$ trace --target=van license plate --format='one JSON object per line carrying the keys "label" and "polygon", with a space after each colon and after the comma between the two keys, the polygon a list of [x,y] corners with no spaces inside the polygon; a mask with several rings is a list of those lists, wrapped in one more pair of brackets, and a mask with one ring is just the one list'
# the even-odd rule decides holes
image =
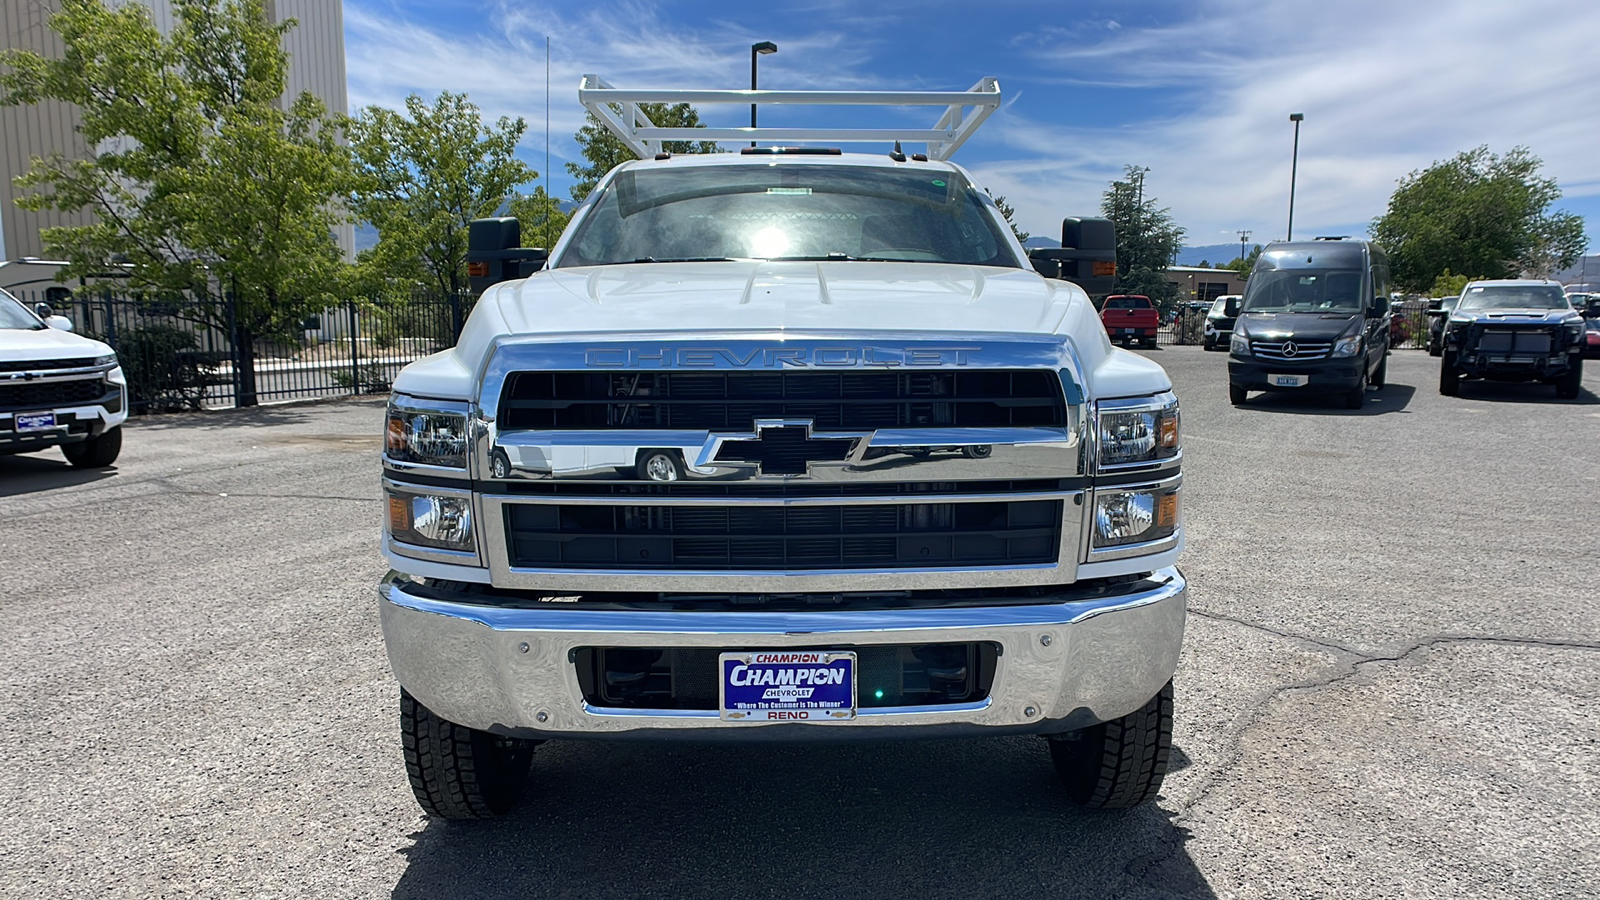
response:
{"label": "van license plate", "polygon": [[719,709],[722,720],[757,722],[788,721],[794,722],[847,720],[855,717],[856,706],[855,651],[762,651],[719,654]]}
{"label": "van license plate", "polygon": [[1124,328],[1120,330],[1124,334],[1133,334],[1137,333],[1138,329],[1132,328]]}
{"label": "van license plate", "polygon": [[1277,374],[1270,376],[1273,385],[1283,387],[1296,387],[1305,386],[1309,380],[1309,376],[1299,375]]}
{"label": "van license plate", "polygon": [[50,430],[57,428],[55,413],[24,414],[16,414],[14,427],[17,432],[28,432]]}

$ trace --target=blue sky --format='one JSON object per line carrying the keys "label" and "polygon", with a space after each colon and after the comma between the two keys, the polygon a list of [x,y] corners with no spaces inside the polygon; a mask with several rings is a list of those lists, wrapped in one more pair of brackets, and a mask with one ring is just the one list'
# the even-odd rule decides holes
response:
{"label": "blue sky", "polygon": [[[964,90],[985,75],[999,78],[1006,104],[954,157],[985,185],[1012,200],[1022,228],[1056,236],[1062,216],[1096,214],[1101,194],[1127,163],[1150,167],[1146,187],[1188,232],[1190,246],[1237,242],[1236,229],[1250,229],[1252,242],[1282,238],[1286,229],[1293,112],[1303,112],[1294,218],[1296,235],[1362,234],[1404,174],[1484,143],[1498,154],[1523,144],[1540,157],[1566,194],[1557,207],[1585,216],[1593,252],[1600,248],[1600,4],[1589,0],[1502,2],[1300,2],[1102,3],[789,0],[783,3],[587,2],[548,3],[537,0],[344,0],[350,104],[399,107],[407,94],[462,90],[490,116],[522,116],[528,123],[523,155],[536,169],[545,170],[545,38],[552,44],[548,189],[564,197],[571,182],[562,165],[579,154],[572,135],[584,118],[575,92],[582,73],[597,73],[618,87],[747,88],[750,43],[771,39],[780,51],[761,60],[761,87],[788,89]],[[861,112],[776,106],[762,112],[762,124],[866,124]],[[932,110],[888,109],[871,112],[882,125],[932,126]],[[748,107],[726,106],[701,109],[712,124],[747,125]]]}

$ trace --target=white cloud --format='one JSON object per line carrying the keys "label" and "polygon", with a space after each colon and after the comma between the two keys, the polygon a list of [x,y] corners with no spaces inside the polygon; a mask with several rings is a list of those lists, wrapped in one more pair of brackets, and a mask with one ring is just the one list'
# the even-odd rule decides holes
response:
{"label": "white cloud", "polygon": [[1350,3],[1337,6],[1303,3],[1273,4],[1212,3],[1185,24],[1145,27],[1130,24],[1091,43],[1080,29],[1071,42],[1048,36],[1032,51],[1040,65],[1064,83],[1094,83],[1171,92],[1173,114],[1152,113],[1139,122],[1117,130],[1059,124],[1039,102],[1012,110],[995,124],[1011,158],[973,167],[998,192],[1019,198],[1024,228],[1050,234],[1063,214],[1093,212],[1107,183],[1124,162],[1150,166],[1149,188],[1201,244],[1224,229],[1253,228],[1257,238],[1282,236],[1287,212],[1292,129],[1287,113],[1303,111],[1295,210],[1297,235],[1360,229],[1382,211],[1397,178],[1482,143],[1499,153],[1524,144],[1546,162],[1544,173],[1559,180],[1572,208],[1600,208],[1600,157],[1590,113],[1600,107],[1600,78],[1595,77],[1592,36],[1600,33],[1600,5],[1589,3]]}

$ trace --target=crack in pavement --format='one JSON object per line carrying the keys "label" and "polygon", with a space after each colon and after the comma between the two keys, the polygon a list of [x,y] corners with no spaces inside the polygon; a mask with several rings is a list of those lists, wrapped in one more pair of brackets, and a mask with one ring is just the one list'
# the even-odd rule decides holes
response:
{"label": "crack in pavement", "polygon": [[1166,843],[1165,852],[1144,854],[1129,861],[1123,870],[1131,877],[1145,882],[1149,874],[1177,854],[1192,832],[1187,823],[1192,812],[1209,797],[1225,775],[1239,764],[1244,754],[1243,736],[1263,721],[1267,707],[1279,699],[1292,693],[1319,691],[1353,678],[1369,665],[1401,662],[1418,653],[1445,645],[1478,644],[1599,652],[1600,642],[1513,636],[1442,634],[1422,638],[1393,653],[1367,653],[1339,644],[1276,629],[1231,616],[1191,608],[1190,612],[1202,618],[1231,623],[1286,639],[1322,648],[1344,656],[1320,675],[1266,690],[1247,705],[1224,739],[1231,747],[1226,758],[1200,780],[1197,789],[1186,802],[1176,805],[1170,815],[1174,835]]}

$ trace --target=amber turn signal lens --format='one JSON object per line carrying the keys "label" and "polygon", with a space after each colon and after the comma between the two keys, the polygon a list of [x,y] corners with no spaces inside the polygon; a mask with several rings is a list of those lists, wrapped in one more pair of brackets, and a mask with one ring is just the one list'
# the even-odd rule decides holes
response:
{"label": "amber turn signal lens", "polygon": [[468,262],[468,271],[469,277],[478,278],[485,278],[490,277],[490,267],[488,262],[480,261]]}
{"label": "amber turn signal lens", "polygon": [[1094,261],[1092,264],[1092,273],[1093,277],[1113,277],[1117,274],[1115,261]]}
{"label": "amber turn signal lens", "polygon": [[1162,494],[1158,499],[1155,527],[1158,530],[1165,530],[1169,531],[1176,528],[1178,523],[1178,493]]}
{"label": "amber turn signal lens", "polygon": [[394,495],[389,495],[388,500],[389,529],[391,534],[402,534],[410,530],[412,526],[410,510],[410,505],[406,498]]}
{"label": "amber turn signal lens", "polygon": [[1172,449],[1177,447],[1179,442],[1179,432],[1177,415],[1175,411],[1164,415],[1160,418],[1159,431],[1159,446],[1163,448]]}

